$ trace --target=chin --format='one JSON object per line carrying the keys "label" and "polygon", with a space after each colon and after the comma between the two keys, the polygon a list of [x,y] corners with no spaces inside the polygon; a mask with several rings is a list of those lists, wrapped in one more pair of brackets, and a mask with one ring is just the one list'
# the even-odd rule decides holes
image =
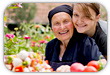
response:
{"label": "chin", "polygon": [[77,30],[78,33],[85,33],[85,31],[81,30]]}
{"label": "chin", "polygon": [[87,27],[82,27],[82,28],[75,26],[77,27],[75,27],[78,33],[85,33],[87,29]]}
{"label": "chin", "polygon": [[66,38],[62,38],[59,40],[63,41],[68,40]]}
{"label": "chin", "polygon": [[70,38],[60,38],[59,40],[61,41],[70,40]]}

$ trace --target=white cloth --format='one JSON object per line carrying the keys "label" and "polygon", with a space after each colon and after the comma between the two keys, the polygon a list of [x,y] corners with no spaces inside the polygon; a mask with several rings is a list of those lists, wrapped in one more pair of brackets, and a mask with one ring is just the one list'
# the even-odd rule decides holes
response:
{"label": "white cloth", "polygon": [[101,20],[99,20],[99,22],[100,26],[105,33],[106,35],[108,30],[107,27],[108,29],[107,21]]}
{"label": "white cloth", "polygon": [[62,57],[59,57],[59,60],[62,61]]}

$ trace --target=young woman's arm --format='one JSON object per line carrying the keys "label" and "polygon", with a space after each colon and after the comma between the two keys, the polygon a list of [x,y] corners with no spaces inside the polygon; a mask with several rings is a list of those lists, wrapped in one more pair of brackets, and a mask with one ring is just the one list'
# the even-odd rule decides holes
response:
{"label": "young woman's arm", "polygon": [[[89,37],[88,37],[83,41],[85,42],[84,45],[84,54],[86,62],[85,60],[86,64],[87,63],[92,60],[96,60],[96,61],[100,59],[100,56],[103,56],[102,53],[100,52],[98,47],[94,40],[95,39],[93,39]],[[101,57],[103,58],[105,57]]]}

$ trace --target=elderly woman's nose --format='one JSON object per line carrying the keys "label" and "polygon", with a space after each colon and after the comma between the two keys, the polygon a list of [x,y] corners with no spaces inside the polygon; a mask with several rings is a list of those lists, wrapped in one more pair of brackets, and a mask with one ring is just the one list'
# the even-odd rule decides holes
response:
{"label": "elderly woman's nose", "polygon": [[63,29],[65,28],[64,24],[61,24],[60,28]]}

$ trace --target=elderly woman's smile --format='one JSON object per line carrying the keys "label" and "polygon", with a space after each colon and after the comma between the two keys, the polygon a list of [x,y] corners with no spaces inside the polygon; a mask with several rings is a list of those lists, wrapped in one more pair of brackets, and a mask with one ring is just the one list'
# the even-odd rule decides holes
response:
{"label": "elderly woman's smile", "polygon": [[65,40],[70,40],[71,36],[72,38],[73,32],[74,27],[72,26],[74,26],[72,22],[71,17],[70,15],[64,12],[59,12],[61,13],[55,13],[57,14],[53,15],[52,20],[52,29],[56,37],[57,38],[62,41]]}
{"label": "elderly woman's smile", "polygon": [[58,33],[62,35],[63,35],[69,32],[69,30],[64,31]]}

